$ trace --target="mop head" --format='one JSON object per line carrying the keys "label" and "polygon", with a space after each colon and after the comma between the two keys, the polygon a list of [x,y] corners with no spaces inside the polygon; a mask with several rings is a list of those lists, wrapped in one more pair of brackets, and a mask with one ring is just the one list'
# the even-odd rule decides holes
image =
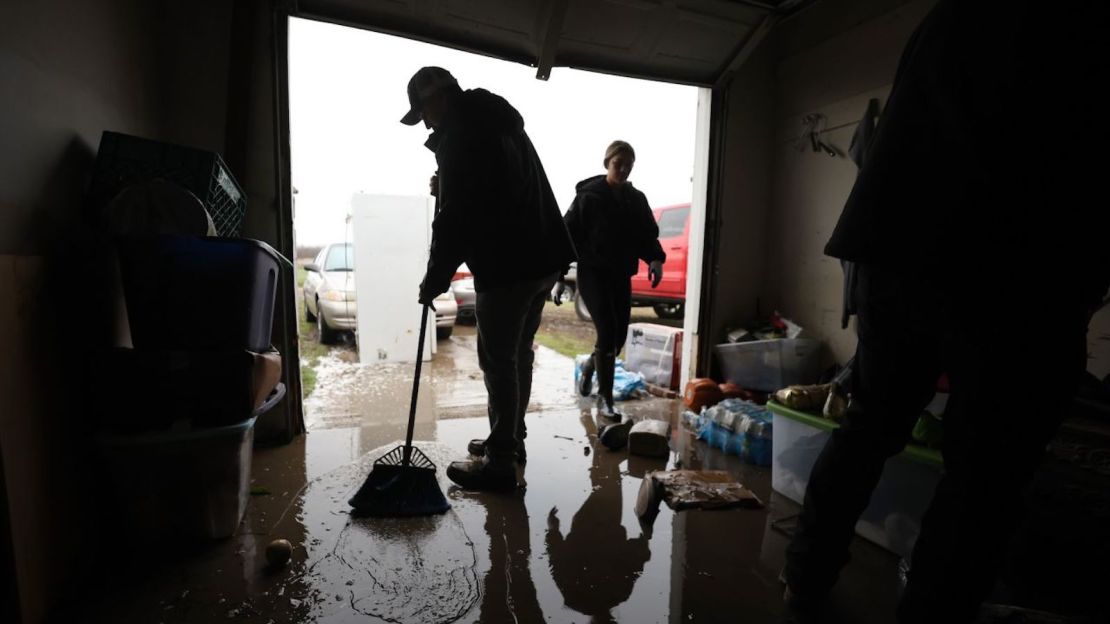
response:
{"label": "mop head", "polygon": [[356,516],[395,517],[427,516],[446,512],[451,507],[442,492],[436,477],[436,466],[419,449],[411,448],[410,461],[406,464],[404,460],[405,446],[399,446],[377,460],[362,486],[348,502]]}

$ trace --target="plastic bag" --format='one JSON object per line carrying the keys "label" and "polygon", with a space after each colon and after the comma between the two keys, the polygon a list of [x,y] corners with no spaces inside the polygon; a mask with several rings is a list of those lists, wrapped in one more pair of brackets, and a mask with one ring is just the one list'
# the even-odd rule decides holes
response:
{"label": "plastic bag", "polygon": [[793,385],[777,391],[774,395],[776,401],[789,408],[801,410],[822,410],[832,386],[831,384],[822,384],[820,385]]}
{"label": "plastic bag", "polygon": [[[637,398],[640,392],[647,392],[646,383],[643,375],[625,370],[623,360],[616,360],[613,393],[614,401],[622,401]],[[583,365],[591,356],[587,354],[579,354],[575,359],[575,363],[573,379],[575,388],[577,388]],[[591,394],[596,396],[596,377]]]}
{"label": "plastic bag", "polygon": [[772,414],[764,407],[751,402],[738,399],[727,399],[712,407],[704,408],[700,415],[683,415],[695,429],[697,439],[728,454],[739,457],[747,463],[765,467],[771,465],[772,457]]}
{"label": "plastic bag", "polygon": [[622,362],[618,359],[616,367],[613,392],[614,396],[614,400],[621,401],[638,397],[639,392],[646,392],[646,383],[642,374],[625,370]]}
{"label": "plastic bag", "polygon": [[765,415],[755,414],[746,417],[742,426],[743,442],[741,458],[748,463],[760,466],[770,466],[772,461],[772,422],[769,412]]}

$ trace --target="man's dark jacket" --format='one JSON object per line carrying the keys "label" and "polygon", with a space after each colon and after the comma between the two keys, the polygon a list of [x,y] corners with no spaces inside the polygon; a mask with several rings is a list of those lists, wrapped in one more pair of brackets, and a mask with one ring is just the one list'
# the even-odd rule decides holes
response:
{"label": "man's dark jacket", "polygon": [[1110,276],[1110,227],[1104,182],[1108,169],[1107,124],[1099,122],[1110,104],[1101,85],[1108,73],[1107,3],[1101,0],[1079,1],[1065,13],[1046,12],[1035,2],[941,0],[912,36],[903,53],[890,95],[856,182],[825,252],[840,259],[898,268],[936,280],[971,298],[987,297],[995,312],[1026,297],[1092,301],[1105,292]]}
{"label": "man's dark jacket", "polygon": [[554,274],[576,258],[574,250],[539,157],[524,129],[523,118],[506,100],[481,88],[454,94],[446,118],[425,144],[435,153],[438,166],[438,212],[434,220],[432,246],[422,291],[427,296],[445,292],[458,266],[465,261],[475,278],[475,288],[480,292]]}

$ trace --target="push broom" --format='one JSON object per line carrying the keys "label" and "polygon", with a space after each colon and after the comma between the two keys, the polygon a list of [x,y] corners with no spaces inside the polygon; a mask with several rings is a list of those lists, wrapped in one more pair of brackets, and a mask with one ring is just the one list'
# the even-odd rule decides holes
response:
{"label": "push broom", "polygon": [[349,501],[353,514],[360,516],[389,517],[422,516],[444,513],[451,507],[442,492],[436,478],[436,466],[425,454],[412,445],[429,306],[425,305],[422,309],[422,316],[418,341],[418,348],[405,444],[397,447],[376,460],[364,483]]}

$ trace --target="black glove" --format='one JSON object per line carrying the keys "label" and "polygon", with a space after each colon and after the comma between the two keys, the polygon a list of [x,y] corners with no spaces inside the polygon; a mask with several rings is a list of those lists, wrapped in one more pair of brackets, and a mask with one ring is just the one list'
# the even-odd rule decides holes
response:
{"label": "black glove", "polygon": [[649,266],[648,274],[650,282],[652,288],[656,288],[662,279],[663,271],[662,262],[657,260],[650,263]]}
{"label": "black glove", "polygon": [[418,302],[423,305],[428,307],[435,311],[434,301],[437,296],[447,290],[446,288],[436,290],[427,286],[427,278],[420,284],[419,289]]}
{"label": "black glove", "polygon": [[560,281],[555,284],[551,292],[551,301],[557,306],[561,305],[566,291],[566,287],[565,283]]}

